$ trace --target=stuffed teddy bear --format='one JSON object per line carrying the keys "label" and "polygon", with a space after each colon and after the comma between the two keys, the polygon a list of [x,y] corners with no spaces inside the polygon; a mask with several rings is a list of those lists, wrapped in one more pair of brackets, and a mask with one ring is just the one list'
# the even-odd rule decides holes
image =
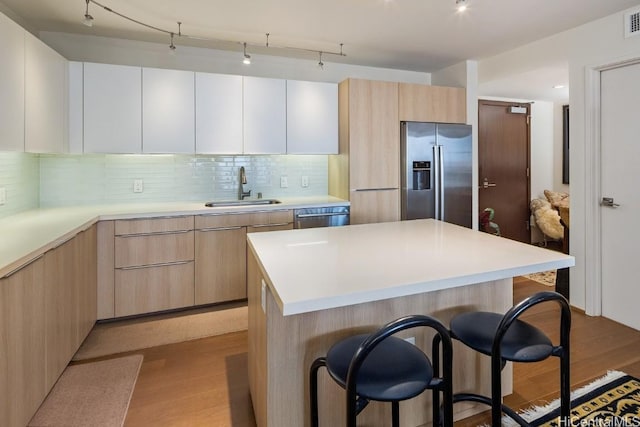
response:
{"label": "stuffed teddy bear", "polygon": [[564,234],[564,229],[560,221],[560,215],[551,205],[547,200],[539,199],[535,199],[530,202],[530,207],[534,215],[535,219],[537,225],[544,234],[552,239],[558,240],[563,238]]}

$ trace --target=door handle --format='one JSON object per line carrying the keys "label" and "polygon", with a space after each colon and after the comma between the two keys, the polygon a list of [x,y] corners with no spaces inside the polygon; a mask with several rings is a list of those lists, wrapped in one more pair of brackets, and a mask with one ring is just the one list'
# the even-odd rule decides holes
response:
{"label": "door handle", "polygon": [[490,183],[487,178],[485,178],[482,184],[479,188],[483,188],[485,189],[491,187],[495,187],[498,185],[495,183]]}
{"label": "door handle", "polygon": [[601,202],[600,205],[603,206],[615,208],[619,207],[620,205],[616,203],[614,203],[614,198],[604,197],[603,197]]}

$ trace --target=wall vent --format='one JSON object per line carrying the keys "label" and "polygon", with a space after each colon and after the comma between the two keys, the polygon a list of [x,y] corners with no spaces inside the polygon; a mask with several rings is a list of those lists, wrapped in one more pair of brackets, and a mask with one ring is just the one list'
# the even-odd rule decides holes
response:
{"label": "wall vent", "polygon": [[624,24],[625,26],[625,38],[640,35],[640,9],[626,13],[625,16]]}

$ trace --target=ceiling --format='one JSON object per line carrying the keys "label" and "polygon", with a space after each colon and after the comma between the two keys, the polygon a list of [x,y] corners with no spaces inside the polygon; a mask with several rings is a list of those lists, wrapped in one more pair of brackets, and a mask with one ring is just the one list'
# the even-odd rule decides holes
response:
{"label": "ceiling", "polygon": [[[454,0],[172,0],[97,0],[100,4],[150,25],[177,32],[177,20],[182,22],[182,33],[191,36],[263,45],[266,40],[265,33],[270,33],[269,44],[337,52],[343,42],[345,58],[325,54],[324,61],[426,72],[433,72],[467,59],[480,60],[637,5],[637,0],[468,0],[468,9],[463,13],[457,12]],[[32,31],[68,32],[165,43],[169,44],[169,36],[127,21],[106,11],[92,2],[88,12],[95,18],[92,28],[81,25],[86,5],[85,0],[0,0],[8,14]],[[177,36],[174,44],[241,50],[239,43],[204,42]],[[290,56],[292,53],[269,48],[265,53]],[[298,56],[315,57],[314,53],[293,53]]]}

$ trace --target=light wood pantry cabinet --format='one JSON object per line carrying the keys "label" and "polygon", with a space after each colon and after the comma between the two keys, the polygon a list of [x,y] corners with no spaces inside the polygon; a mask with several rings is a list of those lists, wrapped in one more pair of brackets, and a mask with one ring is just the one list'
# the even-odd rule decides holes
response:
{"label": "light wood pantry cabinet", "polygon": [[287,116],[286,95],[286,81],[281,79],[274,79],[254,77],[243,77],[243,84],[243,131],[244,135],[243,142],[243,153],[248,154],[285,154],[287,149],[286,120]]}
{"label": "light wood pantry cabinet", "polygon": [[70,237],[39,257],[0,279],[0,359],[0,426],[21,427],[27,424],[95,323],[96,315],[96,228],[92,227]]}
{"label": "light wood pantry cabinet", "polygon": [[24,115],[25,65],[25,41],[24,30],[18,25],[4,15],[0,13],[0,54],[3,62],[0,68],[0,151],[24,151]]}
{"label": "light wood pantry cabinet", "polygon": [[242,101],[243,85],[243,76],[202,73],[195,73],[195,111],[196,115],[195,128],[196,154],[239,154],[243,152],[243,105]]}
{"label": "light wood pantry cabinet", "polygon": [[63,153],[66,149],[66,126],[67,60],[29,33],[25,32],[25,101],[24,105],[25,119],[25,152]]}
{"label": "light wood pantry cabinet", "polygon": [[[398,115],[398,83],[354,79],[350,79],[339,83],[339,127],[340,155],[329,157],[329,193],[334,196],[351,200],[351,223],[357,223],[399,220],[399,190],[400,180],[400,131]],[[384,192],[375,197],[376,191]]]}
{"label": "light wood pantry cabinet", "polygon": [[196,237],[195,242],[196,247],[195,256],[195,305],[225,302],[247,298],[246,289],[246,233],[289,229],[293,228],[293,214],[291,210],[278,210],[230,214],[202,215],[195,218]]}
{"label": "light wood pantry cabinet", "polygon": [[400,121],[436,122],[445,123],[466,123],[466,88],[434,86],[406,83],[399,83],[399,117]]}
{"label": "light wood pantry cabinet", "polygon": [[183,153],[190,154],[195,153],[195,73],[187,71],[150,68],[142,68],[142,99],[143,153]]}
{"label": "light wood pantry cabinet", "polygon": [[287,154],[338,154],[338,88],[336,83],[297,81],[287,80],[287,119],[286,123],[287,129]]}
{"label": "light wood pantry cabinet", "polygon": [[140,67],[90,63],[83,63],[83,107],[84,153],[142,153],[142,71]]}
{"label": "light wood pantry cabinet", "polygon": [[[194,302],[194,245],[193,216],[150,219],[116,220],[114,226],[114,316],[119,317],[192,306]],[[100,313],[107,313],[108,309],[103,307]]]}

